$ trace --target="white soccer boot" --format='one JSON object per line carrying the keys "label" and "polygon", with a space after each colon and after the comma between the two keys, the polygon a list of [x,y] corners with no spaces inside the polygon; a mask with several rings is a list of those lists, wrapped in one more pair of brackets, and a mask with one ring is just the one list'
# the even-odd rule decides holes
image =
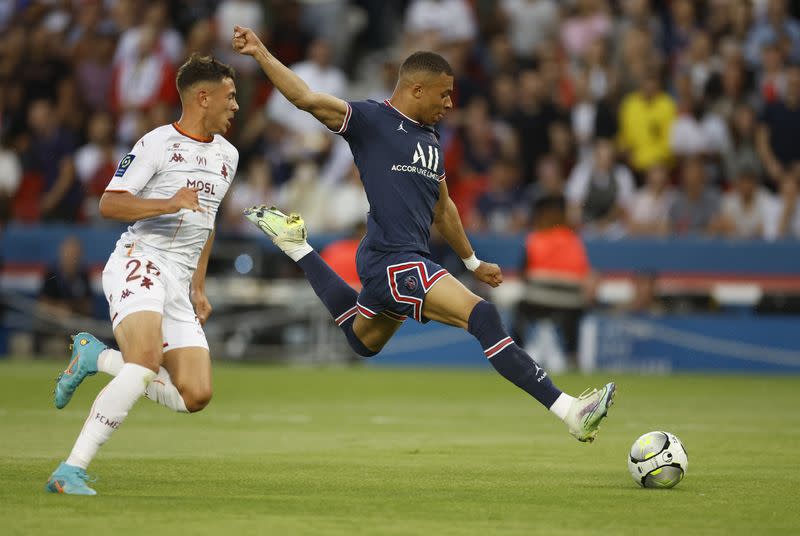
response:
{"label": "white soccer boot", "polygon": [[273,243],[290,256],[299,249],[307,248],[307,232],[304,221],[300,215],[293,213],[286,215],[273,206],[259,205],[244,210],[245,217],[257,226],[263,232],[272,239]]}
{"label": "white soccer boot", "polygon": [[616,387],[615,382],[609,382],[599,390],[595,389],[585,391],[571,404],[564,421],[568,425],[569,431],[577,440],[584,442],[592,442],[597,435],[600,421],[607,415],[609,407],[613,404]]}

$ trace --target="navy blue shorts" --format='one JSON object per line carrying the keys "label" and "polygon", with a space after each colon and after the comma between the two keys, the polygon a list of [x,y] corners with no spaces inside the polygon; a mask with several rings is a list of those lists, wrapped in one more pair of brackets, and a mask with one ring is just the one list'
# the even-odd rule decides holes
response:
{"label": "navy blue shorts", "polygon": [[438,281],[448,274],[447,270],[424,256],[408,252],[380,252],[363,247],[359,247],[356,257],[358,274],[362,284],[362,289],[357,300],[358,312],[369,319],[381,314],[401,322],[410,316],[419,322],[428,322],[422,316],[422,307],[425,295]]}

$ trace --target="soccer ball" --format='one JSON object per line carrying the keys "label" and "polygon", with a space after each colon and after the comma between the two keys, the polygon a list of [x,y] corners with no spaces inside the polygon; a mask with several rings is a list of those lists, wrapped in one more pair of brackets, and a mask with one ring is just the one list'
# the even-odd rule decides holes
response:
{"label": "soccer ball", "polygon": [[688,466],[688,458],[686,450],[680,440],[674,435],[668,432],[660,431],[654,431],[643,435],[634,442],[631,448],[628,459],[628,468],[633,479],[640,485],[647,488],[671,488],[678,484],[683,478]]}

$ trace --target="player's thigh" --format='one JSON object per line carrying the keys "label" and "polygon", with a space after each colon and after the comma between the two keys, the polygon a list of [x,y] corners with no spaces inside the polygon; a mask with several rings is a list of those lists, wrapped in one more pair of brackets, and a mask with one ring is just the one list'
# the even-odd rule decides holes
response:
{"label": "player's thigh", "polygon": [[482,299],[473,293],[454,277],[442,277],[427,293],[423,304],[422,313],[425,318],[461,328],[467,329],[469,317],[473,309]]}
{"label": "player's thigh", "polygon": [[152,311],[139,311],[130,313],[121,320],[114,329],[114,335],[124,359],[126,363],[134,363],[151,369],[157,372],[163,358],[162,345],[162,314]]}
{"label": "player's thigh", "polygon": [[196,346],[194,347],[184,347],[171,350],[164,353],[163,366],[168,371],[171,380],[181,394],[187,407],[191,411],[196,411],[206,406],[212,397],[212,374],[210,354],[208,348]]}
{"label": "player's thigh", "polygon": [[359,314],[354,319],[353,331],[360,341],[368,348],[374,351],[380,350],[387,343],[400,327],[403,323],[392,319],[382,314],[379,314],[373,318],[367,318]]}

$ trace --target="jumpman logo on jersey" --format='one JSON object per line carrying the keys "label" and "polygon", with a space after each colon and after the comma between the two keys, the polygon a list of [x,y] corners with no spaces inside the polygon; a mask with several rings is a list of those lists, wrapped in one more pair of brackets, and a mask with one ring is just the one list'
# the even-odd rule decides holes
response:
{"label": "jumpman logo on jersey", "polygon": [[401,121],[397,129],[395,130],[400,131],[401,131],[405,133],[409,133],[404,129],[403,125],[403,121]]}

